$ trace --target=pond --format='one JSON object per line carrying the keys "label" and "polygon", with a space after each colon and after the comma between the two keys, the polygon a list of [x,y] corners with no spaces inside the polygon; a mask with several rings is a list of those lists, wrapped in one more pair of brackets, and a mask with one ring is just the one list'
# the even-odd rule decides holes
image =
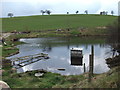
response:
{"label": "pond", "polygon": [[[94,47],[94,73],[98,73],[96,74],[107,72],[109,69],[106,63],[105,59],[112,56],[110,55],[111,49],[109,45],[105,43],[105,39],[104,38],[88,37],[87,38],[77,37],[65,38],[61,37],[63,38],[56,37],[58,38],[51,37],[53,38],[24,38],[20,39],[21,42],[25,42],[25,44],[18,45],[17,48],[19,48],[19,54],[13,55],[15,56],[8,57],[9,59],[17,57],[27,56],[28,55],[32,55],[40,53],[44,53],[48,54],[50,58],[48,59],[46,59],[40,60],[34,63],[30,64],[18,69],[17,70],[18,73],[34,70],[43,69],[49,71],[49,72],[58,73],[62,75],[76,75],[81,74],[84,72],[83,67],[83,65],[71,65],[70,50],[72,48],[82,48],[83,50],[83,59],[82,63],[85,63],[86,67],[86,71],[88,71],[89,67],[89,56],[91,53],[91,45],[95,46]],[[57,70],[59,69],[66,69],[64,70]]]}

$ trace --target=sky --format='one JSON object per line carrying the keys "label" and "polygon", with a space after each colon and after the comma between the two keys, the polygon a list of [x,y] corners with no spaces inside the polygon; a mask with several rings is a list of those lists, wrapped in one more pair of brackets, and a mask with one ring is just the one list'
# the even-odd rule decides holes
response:
{"label": "sky", "polygon": [[50,14],[66,14],[68,12],[71,14],[75,14],[76,11],[79,11],[79,14],[84,14],[84,11],[87,10],[88,10],[89,15],[90,14],[98,14],[102,11],[108,11],[108,14],[111,14],[112,9],[114,11],[114,15],[118,15],[118,4],[119,0],[1,0],[0,3],[0,8],[1,8],[0,12],[3,12],[0,15],[2,17],[7,17],[8,13],[13,13],[15,17],[16,16],[24,16],[37,15],[41,15],[40,11],[43,10],[49,10],[53,13]]}

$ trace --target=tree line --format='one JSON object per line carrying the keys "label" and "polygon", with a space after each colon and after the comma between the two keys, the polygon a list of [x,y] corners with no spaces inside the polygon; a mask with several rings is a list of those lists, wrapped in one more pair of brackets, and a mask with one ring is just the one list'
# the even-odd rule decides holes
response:
{"label": "tree line", "polygon": [[[45,13],[49,15],[52,13],[50,10],[41,10],[40,13],[42,13],[43,16]],[[108,15],[108,11],[103,11],[99,13],[101,14],[99,15]],[[13,13],[8,13],[8,17],[12,18],[14,15]],[[84,13],[87,14],[88,14],[88,10],[85,10]],[[114,15],[114,11],[112,9],[111,14],[112,15]],[[78,11],[74,12],[77,14],[80,12]],[[69,14],[69,12],[66,13]]]}

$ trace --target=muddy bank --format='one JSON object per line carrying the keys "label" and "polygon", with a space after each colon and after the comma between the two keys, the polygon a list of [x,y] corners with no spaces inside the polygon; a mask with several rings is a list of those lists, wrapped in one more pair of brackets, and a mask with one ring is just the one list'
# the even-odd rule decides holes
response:
{"label": "muddy bank", "polygon": [[120,55],[116,56],[112,58],[108,58],[106,59],[106,63],[107,63],[109,68],[113,68],[119,66],[120,66]]}

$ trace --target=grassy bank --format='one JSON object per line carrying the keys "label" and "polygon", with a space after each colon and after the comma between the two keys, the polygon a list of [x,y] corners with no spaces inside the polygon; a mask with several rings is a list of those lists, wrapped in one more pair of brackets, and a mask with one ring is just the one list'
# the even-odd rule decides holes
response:
{"label": "grassy bank", "polygon": [[12,35],[10,36],[9,37],[5,39],[5,41],[7,45],[3,45],[2,49],[2,53],[1,53],[3,58],[14,55],[15,54],[19,52],[19,51],[16,47],[16,45],[22,44],[24,42],[14,41],[12,40],[16,38],[15,35]]}
{"label": "grassy bank", "polygon": [[36,77],[34,76],[36,72],[36,71],[24,73],[18,74],[14,73],[10,70],[3,73],[3,80],[7,82],[10,86],[12,88],[118,88],[120,80],[119,82],[119,72],[120,68],[116,67],[118,68],[111,69],[109,72],[101,74],[94,74],[94,78],[93,76],[92,81],[90,84],[88,81],[88,73],[87,73],[80,75],[61,76],[61,75],[53,73],[48,72],[43,75],[45,76],[40,77]]}
{"label": "grassy bank", "polygon": [[[2,18],[2,26],[3,32],[11,32],[15,30],[18,31],[40,31],[49,30],[62,29],[66,30],[67,29],[77,30],[91,28],[91,29],[95,28],[96,30],[96,27],[103,27],[107,25],[112,23],[116,18],[117,20],[117,17],[116,16],[100,15],[39,15],[37,16],[30,16],[20,17],[6,18]],[[74,31],[73,33],[75,33]]]}

